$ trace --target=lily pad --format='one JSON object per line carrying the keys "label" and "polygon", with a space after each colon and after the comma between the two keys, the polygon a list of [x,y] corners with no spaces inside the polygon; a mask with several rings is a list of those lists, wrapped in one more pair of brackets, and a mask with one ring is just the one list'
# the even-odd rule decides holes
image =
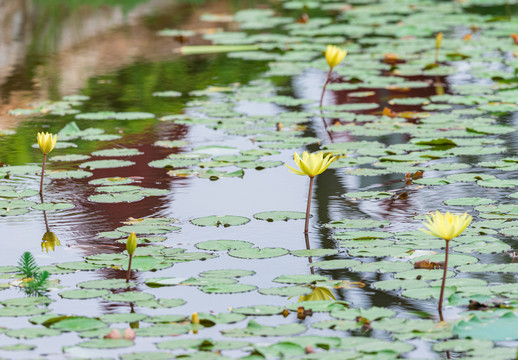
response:
{"label": "lily pad", "polygon": [[232,250],[228,252],[228,255],[239,258],[248,259],[261,259],[277,257],[282,256],[288,254],[288,250],[283,248],[275,247],[270,248],[251,248]]}
{"label": "lily pad", "polygon": [[80,168],[84,168],[90,170],[102,169],[115,168],[126,167],[134,165],[135,163],[131,161],[125,160],[93,160],[95,161],[91,161],[85,162],[79,165]]}
{"label": "lily pad", "polygon": [[210,240],[206,241],[195,244],[198,249],[213,251],[233,250],[244,249],[252,247],[254,244],[250,242],[239,240]]}
{"label": "lily pad", "polygon": [[305,219],[306,214],[302,212],[288,211],[270,211],[268,212],[263,212],[257,213],[253,215],[256,219],[260,220],[264,220],[269,222],[278,221],[287,221],[292,219],[297,220],[301,219]]}
{"label": "lily pad", "polygon": [[249,218],[238,216],[225,215],[223,216],[210,216],[202,217],[191,220],[194,225],[203,226],[214,226],[218,227],[221,226],[225,227],[243,225],[249,222],[250,220]]}

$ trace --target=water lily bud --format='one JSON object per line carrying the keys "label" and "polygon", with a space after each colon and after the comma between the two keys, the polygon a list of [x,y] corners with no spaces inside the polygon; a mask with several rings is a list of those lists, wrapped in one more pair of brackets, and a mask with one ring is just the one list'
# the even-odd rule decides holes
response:
{"label": "water lily bud", "polygon": [[133,341],[134,340],[136,335],[135,331],[131,328],[126,328],[123,332],[123,337],[124,339]]}
{"label": "water lily bud", "polygon": [[191,323],[194,324],[198,324],[200,323],[198,313],[194,312],[192,315],[191,319]]}
{"label": "water lily bud", "polygon": [[439,49],[441,45],[443,38],[443,33],[441,32],[439,32],[436,37],[436,49]]}
{"label": "water lily bud", "polygon": [[129,255],[132,256],[134,253],[136,249],[137,245],[137,238],[135,232],[132,232],[129,236],[127,240],[126,248]]}
{"label": "water lily bud", "polygon": [[122,337],[120,331],[116,329],[112,329],[109,334],[105,335],[104,338],[107,339],[121,339]]}
{"label": "water lily bud", "polygon": [[39,145],[41,152],[45,155],[46,155],[52,151],[57,141],[57,135],[52,135],[54,134],[48,133],[38,132],[37,137],[37,141]]}

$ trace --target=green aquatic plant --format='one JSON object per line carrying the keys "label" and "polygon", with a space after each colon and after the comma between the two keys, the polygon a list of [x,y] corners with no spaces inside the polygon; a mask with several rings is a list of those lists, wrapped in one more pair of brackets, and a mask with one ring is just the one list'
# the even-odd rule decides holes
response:
{"label": "green aquatic plant", "polygon": [[438,308],[441,322],[443,320],[442,311],[442,307],[448,263],[449,241],[454,238],[460,235],[472,221],[472,217],[466,213],[460,215],[456,214],[452,214],[448,212],[444,214],[437,211],[430,216],[427,216],[427,222],[423,222],[427,229],[420,229],[425,233],[444,239],[446,242],[444,268],[439,301]]}
{"label": "green aquatic plant", "polygon": [[21,289],[29,296],[40,296],[47,291],[47,281],[50,275],[47,271],[41,271],[37,264],[35,259],[31,252],[24,252],[21,256],[18,262],[18,270],[24,277],[21,284]]}
{"label": "green aquatic plant", "polygon": [[39,268],[36,263],[36,261],[32,253],[28,252],[24,252],[18,261],[18,270],[24,277],[25,278],[34,278],[37,274],[39,272]]}

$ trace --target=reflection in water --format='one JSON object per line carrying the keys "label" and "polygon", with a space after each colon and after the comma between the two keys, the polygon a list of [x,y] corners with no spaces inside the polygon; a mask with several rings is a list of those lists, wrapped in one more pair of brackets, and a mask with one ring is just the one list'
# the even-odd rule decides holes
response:
{"label": "reflection in water", "polygon": [[61,245],[59,240],[56,235],[52,232],[51,231],[47,231],[44,235],[41,243],[42,251],[45,250],[47,251],[45,252],[54,251],[55,247],[59,247]]}
{"label": "reflection in water", "polygon": [[[42,251],[46,250],[47,254],[49,251],[54,251],[56,246],[57,247],[61,246],[60,242],[58,238],[54,233],[50,231],[48,223],[47,215],[45,210],[42,210],[43,213],[46,230],[45,234],[43,235],[41,245]],[[41,192],[40,195],[41,204],[44,204],[43,195]]]}

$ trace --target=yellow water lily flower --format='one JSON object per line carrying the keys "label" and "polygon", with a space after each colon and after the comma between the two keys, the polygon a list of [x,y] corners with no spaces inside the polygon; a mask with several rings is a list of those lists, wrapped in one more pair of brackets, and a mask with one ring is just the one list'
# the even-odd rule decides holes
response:
{"label": "yellow water lily flower", "polygon": [[319,152],[318,154],[310,154],[305,151],[302,155],[302,159],[297,152],[294,155],[294,160],[297,165],[300,169],[300,171],[286,164],[285,165],[292,172],[298,175],[306,175],[312,178],[320,174],[326,170],[332,161],[336,160],[330,153],[324,158],[323,152]]}
{"label": "yellow water lily flower", "polygon": [[443,239],[448,241],[456,237],[462,233],[472,221],[472,217],[466,213],[461,215],[457,214],[452,214],[448,212],[444,214],[437,211],[430,216],[426,216],[427,222],[422,222],[428,230],[420,229],[422,231],[426,233]]}
{"label": "yellow water lily flower", "polygon": [[347,54],[346,50],[333,45],[327,45],[325,53],[325,56],[328,64],[332,69],[336,66],[345,58]]}
{"label": "yellow water lily flower", "polygon": [[37,136],[37,140],[41,151],[44,155],[46,155],[52,151],[57,141],[57,135],[52,135],[54,134],[48,133],[38,132]]}

